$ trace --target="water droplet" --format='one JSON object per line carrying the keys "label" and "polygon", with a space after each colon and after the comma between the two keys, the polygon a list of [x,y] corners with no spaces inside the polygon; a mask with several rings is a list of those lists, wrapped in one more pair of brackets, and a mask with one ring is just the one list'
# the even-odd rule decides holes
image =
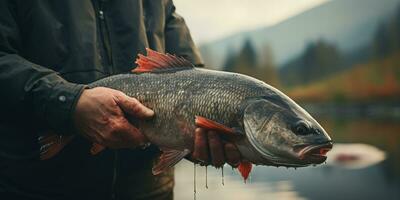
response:
{"label": "water droplet", "polygon": [[194,200],[196,200],[196,165],[194,162],[194,177],[193,179],[194,183],[193,185],[194,189],[193,187],[194,193]]}
{"label": "water droplet", "polygon": [[221,171],[222,181],[222,185],[224,185],[224,169],[222,166]]}
{"label": "water droplet", "polygon": [[207,167],[206,165],[205,168],[205,177],[206,175],[205,180],[206,181],[205,184],[206,189],[208,189],[208,176],[207,178],[208,173],[207,170],[208,172]]}

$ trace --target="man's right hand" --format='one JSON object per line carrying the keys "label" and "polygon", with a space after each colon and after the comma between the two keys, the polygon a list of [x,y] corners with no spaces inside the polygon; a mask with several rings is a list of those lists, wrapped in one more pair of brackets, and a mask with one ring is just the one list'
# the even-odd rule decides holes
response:
{"label": "man's right hand", "polygon": [[151,118],[154,114],[154,112],[140,103],[137,99],[130,97],[119,91],[102,87],[98,87],[96,88],[84,90],[78,102],[73,116],[75,125],[78,131],[93,142],[111,148],[133,148],[147,144],[147,141],[144,135],[126,119],[125,115],[132,115],[142,119]]}

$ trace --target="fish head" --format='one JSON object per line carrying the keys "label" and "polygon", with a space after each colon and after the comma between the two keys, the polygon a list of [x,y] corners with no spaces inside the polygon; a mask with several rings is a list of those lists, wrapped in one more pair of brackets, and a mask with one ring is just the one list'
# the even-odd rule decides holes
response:
{"label": "fish head", "polygon": [[256,164],[279,166],[296,167],[307,166],[311,164],[321,164],[327,159],[326,154],[332,147],[332,140],[320,124],[309,114],[288,97],[282,94],[255,99],[248,101],[244,109],[243,124],[249,148],[244,150],[244,157],[248,157],[250,161]]}

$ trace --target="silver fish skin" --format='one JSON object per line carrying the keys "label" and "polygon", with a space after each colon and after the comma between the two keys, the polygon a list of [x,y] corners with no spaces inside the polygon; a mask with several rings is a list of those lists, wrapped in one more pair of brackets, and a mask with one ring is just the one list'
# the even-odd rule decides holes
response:
{"label": "silver fish skin", "polygon": [[125,74],[111,76],[92,83],[88,87],[107,87],[121,91],[130,96],[136,98],[146,106],[154,110],[155,114],[154,118],[150,120],[133,120],[135,124],[151,143],[156,145],[162,149],[172,149],[182,151],[192,151],[194,143],[195,117],[200,116],[217,122],[235,130],[243,135],[242,139],[236,140],[236,144],[243,158],[255,164],[298,167],[322,163],[326,158],[325,154],[332,146],[331,139],[322,127],[308,113],[280,91],[261,81],[245,75],[234,73],[195,68],[175,69],[155,70],[154,72]]}

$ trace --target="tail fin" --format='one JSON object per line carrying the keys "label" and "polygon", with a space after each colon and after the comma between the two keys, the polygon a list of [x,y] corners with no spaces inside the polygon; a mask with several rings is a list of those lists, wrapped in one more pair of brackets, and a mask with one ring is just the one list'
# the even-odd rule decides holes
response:
{"label": "tail fin", "polygon": [[71,135],[70,136],[66,136],[54,134],[47,134],[49,135],[42,136],[38,138],[38,141],[41,147],[40,148],[40,158],[41,160],[45,160],[49,159],[53,157],[61,151],[75,136]]}

